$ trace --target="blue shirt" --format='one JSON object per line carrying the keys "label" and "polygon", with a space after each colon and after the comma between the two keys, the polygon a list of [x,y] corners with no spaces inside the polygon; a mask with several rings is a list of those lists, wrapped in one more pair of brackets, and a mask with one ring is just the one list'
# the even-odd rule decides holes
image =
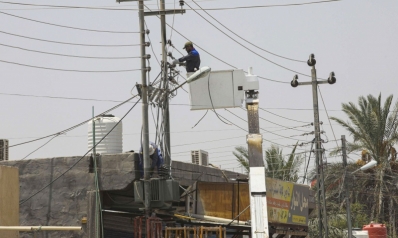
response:
{"label": "blue shirt", "polygon": [[196,49],[192,49],[187,55],[179,59],[178,58],[179,62],[186,62],[186,68],[187,72],[195,72],[195,67],[198,71],[199,70],[200,64],[200,56],[197,50]]}

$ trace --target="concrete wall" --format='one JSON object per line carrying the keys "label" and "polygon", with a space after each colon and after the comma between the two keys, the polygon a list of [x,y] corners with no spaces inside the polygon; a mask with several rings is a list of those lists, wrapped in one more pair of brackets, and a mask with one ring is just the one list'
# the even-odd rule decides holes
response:
{"label": "concrete wall", "polygon": [[[94,173],[89,173],[89,169],[90,161],[88,156],[79,161],[80,157],[62,157],[60,158],[37,159],[22,161],[1,161],[0,165],[14,166],[19,168],[20,190],[20,196],[19,200],[23,203],[20,206],[20,225],[67,226],[82,226],[83,230],[79,232],[72,231],[68,232],[41,232],[42,237],[50,238],[67,237],[74,238],[87,237],[87,229],[86,225],[81,223],[81,219],[88,216],[88,204],[87,193],[94,190]],[[106,155],[102,156],[98,165],[101,188],[101,190],[116,190],[125,188],[136,178],[133,154],[120,154],[116,155]],[[31,196],[69,169],[73,164],[77,164],[63,176],[39,193],[26,201]],[[33,237],[33,233],[20,233],[20,237]]]}
{"label": "concrete wall", "polygon": [[[19,183],[18,168],[5,166],[0,166],[0,226],[19,226]],[[14,238],[18,238],[20,234],[16,231],[0,231],[0,237]]]}

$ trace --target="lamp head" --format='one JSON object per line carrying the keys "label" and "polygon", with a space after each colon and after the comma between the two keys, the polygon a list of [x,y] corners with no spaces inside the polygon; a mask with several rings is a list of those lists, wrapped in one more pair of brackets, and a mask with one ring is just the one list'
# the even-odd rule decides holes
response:
{"label": "lamp head", "polygon": [[360,168],[360,170],[364,171],[365,170],[375,167],[377,165],[377,161],[373,160],[369,162]]}
{"label": "lamp head", "polygon": [[203,66],[205,67],[202,67],[193,74],[187,79],[187,83],[190,83],[199,79],[205,77],[210,73],[211,69],[211,68],[207,66]]}

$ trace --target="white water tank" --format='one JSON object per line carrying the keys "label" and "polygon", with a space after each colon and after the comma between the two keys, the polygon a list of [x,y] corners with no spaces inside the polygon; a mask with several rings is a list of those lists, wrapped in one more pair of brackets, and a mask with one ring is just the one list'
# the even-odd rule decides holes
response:
{"label": "white water tank", "polygon": [[[112,115],[103,115],[94,119],[95,125],[95,143],[97,143],[110,131],[111,131],[101,143],[96,146],[96,153],[103,154],[113,154],[122,153],[123,148],[122,147],[122,121],[112,130],[112,129],[121,119]],[[91,149],[93,146],[93,121],[88,122],[88,149]]]}

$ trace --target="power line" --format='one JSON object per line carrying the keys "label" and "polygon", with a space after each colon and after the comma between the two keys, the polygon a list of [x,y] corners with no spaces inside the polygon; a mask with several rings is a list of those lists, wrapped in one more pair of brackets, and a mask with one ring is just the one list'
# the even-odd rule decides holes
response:
{"label": "power line", "polygon": [[[64,97],[54,96],[36,95],[26,94],[8,93],[0,92],[0,95],[14,96],[29,97],[45,98],[56,99],[74,100],[89,101],[93,101],[110,102],[114,102],[119,103],[124,101],[114,100],[92,99],[88,98],[82,98]],[[307,111],[307,110],[311,111],[314,109],[296,108],[267,108],[265,109],[272,110],[293,110],[291,111],[299,110],[303,110]],[[178,106],[191,106],[191,104],[176,103],[172,103],[169,105]],[[327,110],[330,111],[336,111],[340,112],[343,110],[339,110],[335,109],[336,110]],[[264,107],[259,109],[264,110]],[[324,109],[319,109],[320,111]],[[329,124],[325,124],[323,125],[327,125]],[[305,123],[307,122],[302,122]]]}
{"label": "power line", "polygon": [[0,43],[1,46],[8,47],[21,50],[38,53],[51,55],[69,57],[79,58],[98,59],[127,59],[138,58],[142,58],[139,56],[133,57],[127,56],[129,57],[106,57],[88,56],[81,56],[75,55],[61,54],[48,52],[40,51],[29,49],[24,48],[15,46],[8,45]]}
{"label": "power line", "polygon": [[[42,137],[27,141],[9,146],[9,148],[10,148],[26,144],[44,139],[49,137],[56,136],[62,134],[63,134],[83,125],[97,117],[101,116],[123,105],[138,96],[136,95],[119,104],[94,117],[87,120],[69,128],[56,133],[52,134]],[[134,104],[138,103],[139,99],[138,101]]]}
{"label": "power line", "polygon": [[238,34],[237,34],[219,21],[211,15],[205,10],[197,3],[193,0],[191,1],[194,3],[201,9],[209,16],[218,23],[230,32],[239,38],[248,43],[256,48],[268,53],[275,56],[285,59],[298,62],[302,62],[306,63],[306,61],[298,60],[286,57],[273,53],[258,46],[258,45],[251,42],[242,37]]}
{"label": "power line", "polygon": [[244,137],[241,136],[237,137],[232,137],[220,139],[214,140],[210,140],[201,142],[189,143],[185,144],[173,145],[173,147],[177,147],[190,145],[202,143],[214,142],[219,141],[234,139],[242,138]]}
{"label": "power line", "polygon": [[336,142],[337,147],[339,147],[337,141],[333,127],[331,123],[329,115],[324,101],[319,85],[318,84],[318,89],[320,94],[323,105],[328,119],[329,123],[330,126],[335,140]]}
{"label": "power line", "polygon": [[[243,131],[248,132],[247,130],[239,126],[227,119],[221,115],[219,113],[219,116],[228,122],[237,127],[243,130]],[[266,139],[263,138],[263,141],[266,141],[270,143],[275,144],[282,147],[286,147],[290,148],[290,146],[286,146],[275,142],[270,140]]]}
{"label": "power line", "polygon": [[28,39],[40,41],[52,43],[70,45],[80,46],[99,47],[127,47],[136,46],[140,46],[140,44],[136,44],[118,45],[100,45],[88,44],[74,43],[55,41],[49,40],[36,38],[20,35],[3,31],[0,31],[0,33],[14,36]]}
{"label": "power line", "polygon": [[302,3],[283,4],[273,5],[269,5],[251,6],[234,7],[222,8],[217,8],[203,9],[208,11],[227,10],[233,10],[242,9],[261,8],[280,7],[300,6],[307,5],[315,4],[328,3],[340,1],[343,1],[341,0],[327,0],[325,1],[321,1]]}
{"label": "power line", "polygon": [[32,154],[40,149],[46,145],[54,139],[60,135],[61,134],[58,134],[56,135],[51,138],[45,143],[33,151],[31,152],[22,159],[20,160],[23,160],[30,156]]}
{"label": "power line", "polygon": [[27,67],[34,68],[49,70],[58,71],[72,72],[87,73],[113,73],[124,72],[139,71],[142,69],[135,69],[117,70],[110,70],[106,71],[102,70],[92,70],[94,71],[87,70],[83,70],[67,69],[51,68],[39,66],[35,66],[31,65],[23,64],[15,62],[0,60],[0,62],[10,64]]}
{"label": "power line", "polygon": [[[283,138],[297,141],[297,140],[289,137],[284,136],[273,132],[271,131],[266,130],[262,128],[259,128],[262,130],[268,133],[278,136]],[[234,113],[228,110],[229,109],[224,109],[227,111],[238,118],[244,121],[245,122],[246,122],[248,121],[240,117]],[[302,140],[298,140],[299,141],[304,141]]]}
{"label": "power line", "polygon": [[195,10],[191,8],[189,4],[185,4],[189,7],[202,18],[214,27],[219,31],[232,40],[247,50],[265,60],[272,64],[273,64],[284,69],[306,77],[311,77],[310,75],[299,72],[286,67],[271,60],[263,56],[252,50],[238,41],[232,37],[230,36],[215,25],[208,20]]}
{"label": "power line", "polygon": [[282,118],[292,121],[303,123],[308,123],[310,122],[306,122],[293,119],[281,116],[277,114],[271,112],[262,108],[259,108],[259,109],[268,113],[279,117]]}
{"label": "power line", "polygon": [[0,14],[2,14],[13,17],[25,20],[43,24],[59,27],[71,29],[77,30],[94,32],[107,33],[141,33],[139,32],[134,32],[118,31],[100,30],[90,29],[74,27],[62,25],[46,22],[41,21],[23,17],[15,15],[9,13],[1,12],[0,10]]}
{"label": "power line", "polygon": [[119,124],[131,111],[137,104],[139,102],[137,101],[128,111],[113,127],[104,137],[103,136],[99,142],[98,142],[91,148],[79,159],[69,168],[61,174],[56,178],[54,179],[49,183],[27,198],[19,203],[20,205],[26,202],[41,192],[56,181],[63,176],[69,171],[77,165],[88,153],[92,151],[94,147],[98,146]]}
{"label": "power line", "polygon": [[[272,124],[277,125],[284,128],[288,130],[294,130],[303,132],[307,132],[307,131],[296,129],[294,128],[304,127],[311,126],[311,124],[304,125],[295,127],[289,127],[276,123],[266,119],[259,116],[259,118]],[[247,111],[247,110],[241,107],[240,107],[242,110]]]}
{"label": "power line", "polygon": [[[139,9],[125,8],[121,9],[105,7],[97,7],[79,6],[51,5],[37,4],[33,4],[14,2],[0,1],[0,3],[15,5],[33,6],[40,7],[50,7],[50,9],[80,9],[101,10],[105,10],[126,11],[136,11]],[[258,8],[282,7],[297,6],[326,3],[336,2],[342,0],[327,0],[323,1],[318,1],[314,2],[286,4],[270,5],[248,6],[235,7],[221,8],[213,8],[203,9],[208,11],[231,10],[243,9]]]}
{"label": "power line", "polygon": [[[238,68],[230,64],[218,57],[214,55],[208,51],[201,47],[196,43],[195,44],[196,48],[197,47],[208,54],[209,55],[223,63],[235,69],[237,69]],[[267,78],[260,76],[258,76],[259,78],[274,82],[287,84],[289,82],[285,82],[272,79]],[[175,31],[178,34],[185,39],[189,41],[191,41],[181,33],[167,23],[166,23],[168,27],[169,27]]]}

